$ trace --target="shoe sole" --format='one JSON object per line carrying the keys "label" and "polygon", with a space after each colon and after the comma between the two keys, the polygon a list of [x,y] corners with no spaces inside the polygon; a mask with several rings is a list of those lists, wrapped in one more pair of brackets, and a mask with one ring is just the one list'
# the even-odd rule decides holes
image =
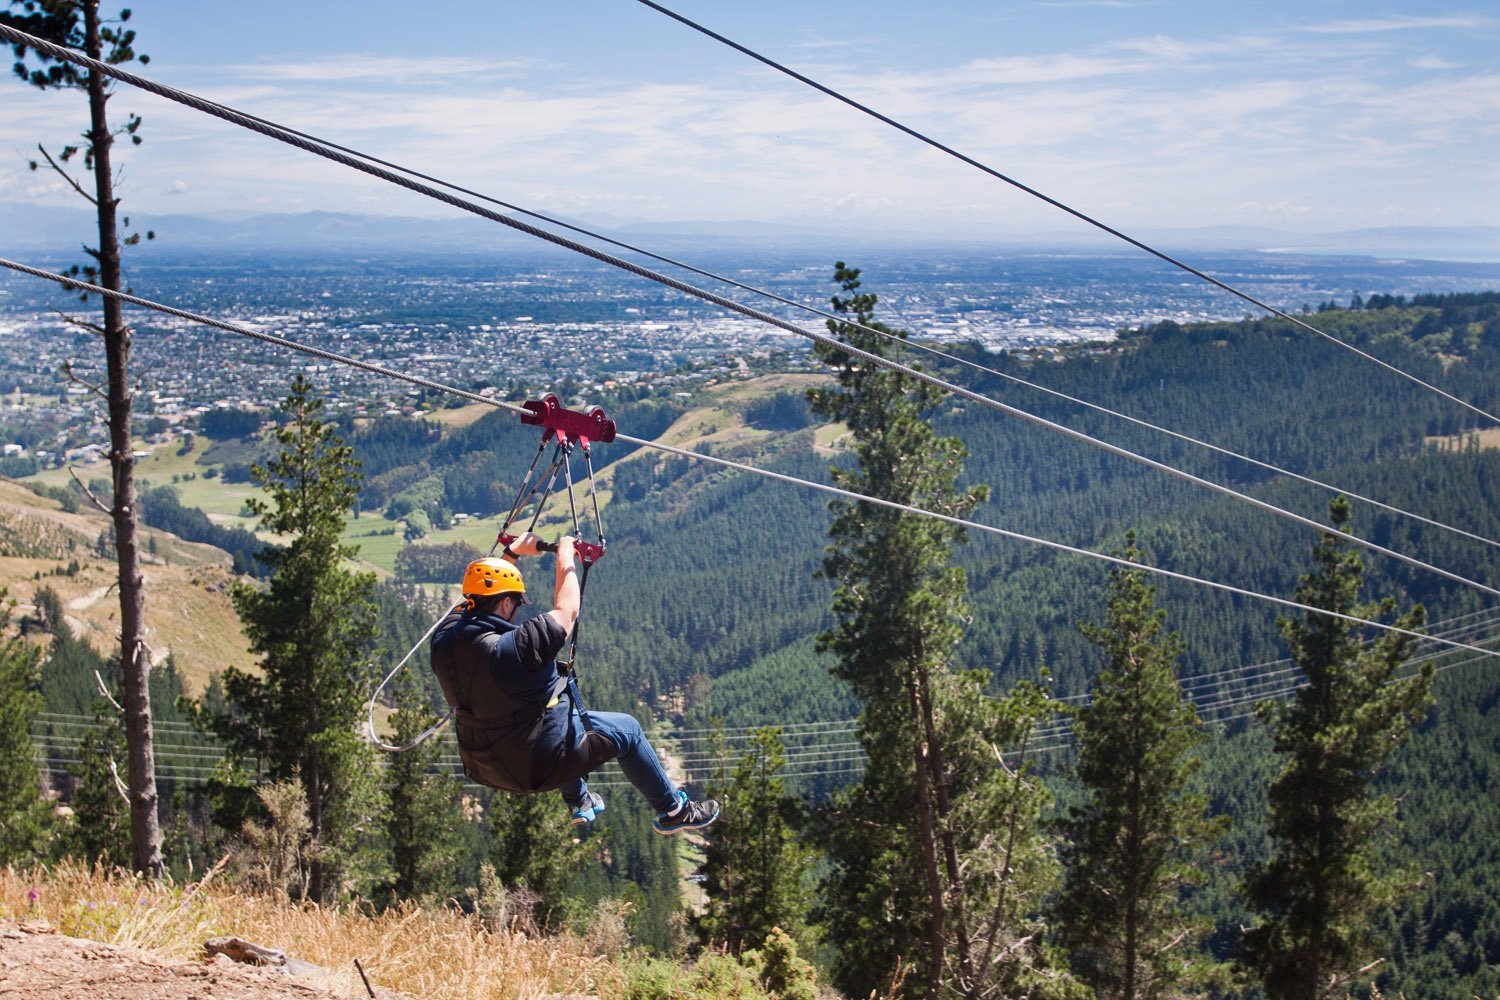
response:
{"label": "shoe sole", "polygon": [[601,804],[588,812],[586,816],[581,813],[575,813],[571,819],[572,826],[586,826],[596,819],[605,810],[605,806]]}
{"label": "shoe sole", "polygon": [[711,819],[698,823],[677,825],[669,828],[662,828],[653,823],[653,830],[658,834],[666,836],[670,836],[680,832],[704,829],[717,820],[718,816],[716,815]]}

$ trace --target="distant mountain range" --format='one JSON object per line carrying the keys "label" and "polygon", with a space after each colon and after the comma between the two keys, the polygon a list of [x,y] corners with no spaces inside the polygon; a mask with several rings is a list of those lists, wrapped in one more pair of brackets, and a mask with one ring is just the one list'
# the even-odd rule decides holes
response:
{"label": "distant mountain range", "polygon": [[[238,218],[185,215],[135,216],[136,228],[156,230],[164,240],[145,252],[215,249],[225,252],[299,252],[334,249],[367,252],[523,251],[538,246],[534,238],[474,217],[436,218],[377,216],[332,212],[255,214]],[[1084,228],[999,235],[992,241],[969,238],[939,239],[930,235],[888,230],[851,231],[846,221],[702,221],[646,222],[607,218],[571,223],[660,252],[753,246],[764,250],[859,246],[889,248],[945,245],[1040,251],[1051,249],[1106,251],[1126,246],[1104,233]],[[1429,227],[1395,226],[1312,233],[1268,228],[1219,225],[1200,228],[1165,229],[1132,234],[1162,250],[1251,251],[1500,262],[1500,226]],[[94,219],[84,210],[11,204],[0,206],[0,254],[71,253],[88,240]],[[575,233],[538,223],[539,227],[593,243]]]}

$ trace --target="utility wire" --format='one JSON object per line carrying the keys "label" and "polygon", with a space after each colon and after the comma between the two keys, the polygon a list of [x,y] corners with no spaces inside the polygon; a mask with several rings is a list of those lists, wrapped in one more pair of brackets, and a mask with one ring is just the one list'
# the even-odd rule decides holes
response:
{"label": "utility wire", "polygon": [[[1039,545],[1058,551],[1215,589],[1224,592],[1420,639],[1425,639],[1487,655],[1499,655],[1473,646],[1310,605],[1097,552],[876,497],[659,442],[617,432],[616,440],[830,494],[844,499],[944,521],[962,528]],[[0,266],[55,281],[70,289],[97,294],[301,352],[501,408],[525,414],[524,407],[451,387],[437,382],[225,322],[68,277],[0,258]],[[833,342],[846,352],[885,359]],[[922,373],[906,371],[924,381],[939,382]],[[1329,529],[1301,518],[1326,535]],[[1354,535],[1339,535],[1352,543],[1359,541]],[[1434,571],[1446,576],[1453,575],[1433,567]],[[1471,584],[1479,589],[1491,590],[1481,584]]]}
{"label": "utility wire", "polygon": [[744,733],[753,734],[764,729],[773,729],[780,730],[783,736],[792,734],[797,730],[813,727],[822,727],[834,724],[853,724],[856,720],[848,719],[832,723],[820,721],[816,722],[782,724],[772,723],[756,726],[726,727],[721,729],[711,728],[685,729],[675,730],[665,735],[669,738],[676,740],[686,736],[712,736],[717,734]]}
{"label": "utility wire", "polygon": [[[790,778],[811,778],[861,772],[867,757],[860,751],[841,752],[829,747],[824,760],[810,759],[790,761],[781,773]],[[1255,711],[1208,717],[1212,713],[1235,708],[1250,701],[1284,700],[1305,685],[1300,684],[1281,688],[1262,695],[1194,705],[1204,726],[1219,726],[1255,716]],[[1071,749],[1076,743],[1070,723],[1033,729],[1027,754],[1039,754]],[[168,753],[163,769],[165,778],[202,780],[216,768],[175,763],[182,758],[221,761],[221,757]],[[63,746],[57,738],[32,732],[31,737],[38,751],[46,752],[76,749],[78,738],[69,738],[70,746]],[[433,763],[425,773],[442,777],[458,777],[452,764],[457,757],[444,757]],[[598,789],[623,788],[630,786],[612,768],[602,780],[590,780],[590,787]],[[65,758],[46,756],[39,758],[48,765],[70,766],[83,762],[76,754]],[[718,755],[700,755],[683,759],[684,766],[720,763]],[[1440,664],[1436,671],[1443,672],[1478,661],[1477,656]],[[38,713],[57,718],[89,719],[85,716],[70,716],[57,713]],[[102,728],[103,724],[93,719],[88,728]],[[1427,657],[1405,661],[1409,667]],[[465,782],[464,788],[476,790],[480,787]],[[844,762],[856,765],[852,767],[837,767]],[[800,726],[813,726],[821,723],[804,723]],[[1020,752],[1018,748],[1006,752]]]}
{"label": "utility wire", "polygon": [[[1199,713],[1211,713],[1247,702],[1278,698],[1300,689],[1303,683],[1287,684],[1291,676],[1300,674],[1300,668],[1282,666],[1291,661],[1282,659],[1186,678],[1180,683],[1180,690]],[[1436,635],[1451,636],[1472,631],[1475,627],[1468,622],[1480,615],[1490,615],[1492,620],[1485,625],[1493,625],[1496,608],[1480,611],[1434,623],[1429,627],[1450,626]],[[842,719],[799,725],[824,727],[829,734],[844,735],[858,720]],[[1402,667],[1408,671],[1434,659],[1454,656],[1450,650],[1443,650],[1407,658]],[[675,733],[666,737],[679,747],[698,747],[712,742],[710,737],[698,736],[685,739]],[[1193,697],[1193,692],[1232,686],[1239,689],[1220,698],[1200,701]],[[1072,723],[1068,721],[1036,730],[1039,735],[1048,736],[1070,731]],[[1474,662],[1473,657],[1441,664],[1438,669],[1443,671]],[[1490,641],[1495,635],[1488,631],[1483,635],[1475,637],[1475,641]],[[688,749],[689,753],[700,757],[706,755],[702,749]],[[1263,673],[1256,673],[1265,667],[1282,668]],[[742,743],[729,750],[744,749],[748,744]],[[693,730],[684,732],[708,733],[713,730]],[[764,727],[740,727],[751,730]],[[1087,700],[1086,693],[1079,698]]]}
{"label": "utility wire", "polygon": [[[1301,672],[1284,659],[1186,678],[1179,688],[1207,723],[1221,721],[1209,715],[1250,702],[1279,698],[1301,688],[1303,683],[1287,684],[1288,678]],[[783,734],[783,748],[789,759],[836,752],[859,746],[858,742],[827,742],[827,737],[847,736],[856,731],[856,719],[796,723],[797,731]],[[180,737],[199,737],[198,743],[157,742],[158,751],[174,759],[222,760],[222,749],[211,734],[200,733],[190,723],[158,722],[152,728]],[[33,726],[53,729],[50,733],[32,731],[32,739],[55,747],[77,746],[82,736],[57,733],[57,729],[96,731],[105,725],[91,715],[41,712],[36,714]],[[712,728],[663,733],[661,737],[683,751],[685,763],[717,762],[719,755],[713,751]],[[1492,640],[1496,609],[1485,609],[1430,624],[1430,628],[1445,626],[1437,635],[1452,636],[1484,628],[1484,634],[1473,636],[1478,641]],[[724,749],[729,756],[744,756],[760,726],[726,728],[722,732],[747,734],[725,737]],[[1402,666],[1409,670],[1431,660],[1455,655],[1449,651],[1436,651],[1409,658]],[[1035,730],[1036,737],[1047,738],[1071,732],[1071,720]],[[1235,686],[1235,692],[1214,700],[1198,701],[1193,692]],[[1440,665],[1440,671],[1475,662],[1473,657]],[[438,742],[450,746],[456,741],[447,733]],[[793,744],[790,740],[824,740],[823,742]],[[1490,619],[1477,626],[1473,619],[1486,615]],[[457,755],[441,757],[443,762],[457,762]],[[1283,668],[1261,673],[1263,667]]]}
{"label": "utility wire", "polygon": [[[899,373],[1009,415],[1014,416],[1200,486],[1247,503],[1322,533],[1328,529],[1318,522],[1064,426],[879,355],[850,345],[722,296],[505,215],[376,166],[202,98],[150,80],[0,24],[0,37],[29,46],[58,59],[71,62],[240,126],[528,234],[737,313],[806,338],[818,344]],[[1499,597],[1498,590],[1348,533],[1344,535],[1350,542]],[[55,274],[27,270],[57,280]]]}
{"label": "utility wire", "polygon": [[1500,418],[1340,339],[1217,278],[1048,195],[821,83],[651,0],[637,0],[642,4],[826,95],[1001,181],[1218,288],[1331,342],[1499,425]]}

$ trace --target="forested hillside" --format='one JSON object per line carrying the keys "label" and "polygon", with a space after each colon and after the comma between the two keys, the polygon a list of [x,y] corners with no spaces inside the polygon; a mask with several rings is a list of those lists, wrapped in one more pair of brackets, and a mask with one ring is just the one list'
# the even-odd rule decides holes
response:
{"label": "forested hillside", "polygon": [[[1348,351],[1277,320],[1124,330],[1116,342],[995,355],[964,344],[949,351],[991,372],[909,351],[904,358],[1007,404],[1325,523],[1331,492],[1017,383],[1023,379],[1462,529],[1475,539],[1356,500],[1351,524],[1355,534],[1488,584],[1500,580],[1499,526],[1500,451],[1479,418]],[[581,633],[579,676],[591,706],[651,716],[697,782],[710,777],[701,734],[715,726],[803,725],[811,735],[840,728],[858,709],[815,650],[815,636],[829,626],[832,584],[820,575],[830,525],[827,494],[651,450],[596,445],[609,554],[590,574]],[[1285,598],[1307,570],[1318,533],[1011,415],[951,397],[931,416],[937,430],[965,442],[964,480],[992,490],[972,516],[980,523],[1096,551],[1120,551],[1132,529],[1149,564]],[[1447,657],[1436,682],[1437,706],[1380,782],[1405,801],[1406,825],[1387,851],[1391,865],[1429,873],[1420,891],[1383,921],[1390,958],[1381,986],[1415,995],[1500,993],[1500,874],[1485,846],[1493,823],[1499,686],[1486,662]],[[537,447],[537,431],[501,411],[452,426],[395,416],[338,422],[364,468],[359,533],[405,534],[396,577],[376,590],[381,630],[367,650],[384,665],[415,644],[446,598],[443,587],[479,541],[487,548]],[[1157,579],[1160,603],[1185,646],[1181,672],[1212,725],[1198,782],[1216,811],[1234,821],[1193,904],[1214,922],[1209,946],[1227,958],[1248,916],[1236,882],[1267,849],[1264,796],[1274,768],[1264,732],[1248,715],[1255,699],[1287,690],[1296,678],[1249,669],[1287,655],[1275,621],[1284,608],[1178,581]],[[1049,672],[1056,695],[1081,698],[1102,666],[1077,625],[1104,618],[1107,567],[1098,562],[974,531],[956,555],[967,573],[973,610],[955,665],[986,672],[994,695]],[[820,483],[851,462],[842,429],[817,424],[799,387],[778,378],[752,378],[678,394],[603,401],[622,430]],[[1320,327],[1493,413],[1500,402],[1500,293],[1368,301],[1316,313]],[[674,853],[646,830],[651,818],[629,793],[617,792],[601,836],[566,855],[497,872],[549,886],[569,900],[632,899],[634,940],[663,951],[682,941]],[[1422,602],[1437,623],[1493,606],[1487,595],[1406,564],[1365,552],[1367,596],[1391,596],[1400,611]],[[248,534],[224,529],[162,486],[142,496],[146,522],[233,549],[240,570],[257,570]],[[48,711],[78,717],[94,712],[93,671],[102,662],[65,641],[44,688]],[[819,803],[858,774],[858,754],[845,750],[791,765],[786,787]],[[1037,761],[1066,805],[1067,732],[1054,730]],[[480,860],[506,859],[505,846],[467,844],[454,877],[476,879]],[[165,706],[183,673],[200,677],[204,665],[189,659],[157,676]],[[215,453],[244,465],[265,449],[248,438]],[[482,803],[520,828],[533,822],[500,796]],[[186,835],[177,847],[197,865],[214,861]],[[598,782],[607,791],[624,780],[611,765]],[[543,533],[561,531],[557,501]],[[413,672],[437,699],[427,670]],[[186,729],[170,707],[158,717]],[[43,742],[64,737],[49,723]]]}
{"label": "forested hillside", "polygon": [[[608,557],[591,577],[587,616],[589,666],[649,702],[701,674],[713,680],[712,711],[733,724],[838,718],[849,706],[819,668],[809,640],[825,622],[829,586],[817,576],[826,539],[825,495],[679,458],[610,445],[596,447],[596,463],[606,464]],[[1500,454],[1474,433],[1479,418],[1348,351],[1277,320],[1181,326],[1169,322],[1123,333],[1116,343],[1004,356],[962,346],[952,352],[976,363],[1488,538],[1500,538]],[[1109,551],[1134,527],[1149,561],[1171,570],[1288,597],[1313,531],[1017,418],[955,399],[934,420],[967,444],[966,477],[993,488],[976,521],[1080,547]],[[1087,648],[1073,623],[1096,619],[1103,600],[1103,566],[1022,543],[973,534],[959,556],[969,573],[976,611],[960,660],[993,673],[998,686],[1049,667],[1061,694],[1080,693],[1090,677]],[[443,437],[408,420],[383,420],[353,435],[368,477],[362,499],[368,508],[399,516],[421,508],[440,521],[457,511],[502,514],[534,449],[534,431],[497,412]],[[1500,402],[1500,295],[1478,294],[1395,300],[1377,297],[1357,308],[1318,311],[1318,326],[1487,410]],[[909,352],[908,358],[1013,406],[1323,522],[1330,492],[977,370]],[[1271,605],[1162,580],[1163,603],[1187,641],[1187,677],[1282,656]],[[818,445],[818,433],[796,393],[784,390],[721,404],[725,418],[771,433],[711,445],[713,453],[825,483],[840,454]],[[1481,581],[1500,579],[1497,548],[1366,504],[1355,503],[1353,530],[1363,537]],[[1370,555],[1370,591],[1426,604],[1435,620],[1485,607],[1484,596],[1406,564]],[[610,409],[622,429],[641,438],[661,435],[688,406],[684,400],[646,399]]]}
{"label": "forested hillside", "polygon": [[[1348,352],[1277,321],[1130,330],[1113,346],[1019,357],[964,352],[979,363],[1487,537],[1500,536],[1493,497],[1500,484],[1500,455],[1464,435],[1477,418]],[[820,679],[806,641],[824,621],[827,585],[815,578],[825,540],[825,498],[810,491],[644,452],[623,463],[607,515],[611,553],[590,584],[590,655],[649,695],[706,673],[720,690],[756,690],[770,712],[745,697],[715,699],[715,710],[737,723],[823,719],[837,714],[838,695]],[[977,521],[1077,546],[1109,550],[1134,526],[1149,560],[1168,569],[1288,597],[1314,532],[1033,425],[969,403],[955,403],[936,416],[941,429],[967,442],[967,478],[992,486],[992,499],[974,514]],[[1089,676],[1084,645],[1072,625],[1102,608],[1103,567],[1021,543],[974,535],[963,553],[978,610],[960,657],[1005,682],[1050,667],[1063,694],[1082,690]],[[1457,308],[1451,300],[1320,312],[1318,322],[1374,353],[1491,410],[1500,394],[1496,296],[1460,296],[1460,327],[1409,337]],[[1013,405],[1323,522],[1330,493],[985,374],[939,362],[943,374]],[[1164,581],[1163,602],[1188,641],[1187,676],[1280,656],[1274,607]],[[1356,504],[1353,529],[1362,536],[1483,581],[1497,579],[1495,548],[1364,504]],[[1483,596],[1401,563],[1370,556],[1370,590],[1426,603],[1436,620],[1484,606]],[[829,458],[814,448],[814,428],[716,452],[810,479],[825,480]],[[766,674],[742,689],[736,680],[745,670]],[[783,684],[807,695],[780,697]]]}
{"label": "forested hillside", "polygon": [[[709,697],[689,719],[722,718],[727,726],[826,721],[850,717],[855,709],[812,650],[811,637],[825,625],[829,585],[817,577],[827,520],[820,494],[641,453],[615,473],[632,488],[616,491],[607,514],[612,548],[590,592],[589,670],[628,684],[645,702],[674,688]],[[1129,330],[1116,345],[1024,357],[966,354],[983,364],[1490,539],[1500,537],[1494,501],[1500,486],[1500,458],[1470,414],[1348,352],[1276,321]],[[1180,572],[1287,598],[1308,563],[1315,532],[1032,425],[966,402],[937,414],[939,427],[967,442],[967,478],[992,485],[992,499],[974,515],[981,522],[1100,551],[1122,547],[1125,530],[1135,528],[1149,562]],[[1483,851],[1463,847],[1490,819],[1496,685],[1484,662],[1467,662],[1438,678],[1439,707],[1383,781],[1392,794],[1408,795],[1410,823],[1390,854],[1391,864],[1431,872],[1422,890],[1389,923],[1394,951],[1384,983],[1417,996],[1451,987],[1481,995],[1495,992],[1500,947],[1493,866]],[[1240,701],[1239,720],[1218,728],[1206,752],[1205,788],[1235,824],[1200,903],[1220,929],[1213,942],[1227,956],[1245,915],[1232,886],[1265,845],[1261,809],[1269,769],[1264,738],[1243,711],[1271,689],[1224,672],[1285,656],[1273,605],[1162,580],[1161,603],[1186,642],[1183,676],[1217,675],[1193,692],[1199,703]],[[1062,695],[1083,694],[1099,662],[1075,625],[1102,616],[1105,570],[1099,564],[981,535],[962,552],[976,610],[959,660],[992,673],[996,691],[1049,669]],[[1320,311],[1319,326],[1492,412],[1500,401],[1500,295],[1375,302],[1361,309]],[[1329,492],[945,361],[942,374],[1032,412],[1324,522]],[[1352,529],[1363,537],[1483,582],[1500,579],[1496,547],[1359,502]],[[1367,553],[1367,593],[1425,605],[1436,622],[1492,605],[1484,595],[1403,563]],[[816,429],[787,418],[784,399],[776,407],[785,434],[723,453],[805,478],[825,480],[829,459],[814,446]],[[802,790],[822,795],[840,777],[803,780]]]}

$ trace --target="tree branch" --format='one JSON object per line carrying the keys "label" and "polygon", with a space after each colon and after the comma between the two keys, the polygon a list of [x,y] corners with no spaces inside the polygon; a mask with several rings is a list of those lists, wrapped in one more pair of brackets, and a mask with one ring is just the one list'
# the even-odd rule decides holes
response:
{"label": "tree branch", "polygon": [[[51,168],[61,176],[78,194],[97,207],[97,199],[89,194],[77,181],[62,168],[40,142],[37,147]],[[30,164],[34,170],[36,165],[34,161]]]}
{"label": "tree branch", "polygon": [[68,467],[70,475],[93,505],[102,512],[113,517],[113,509],[104,505],[93,493],[85,483],[79,478],[73,466]]}
{"label": "tree branch", "polygon": [[66,323],[92,332],[99,336],[103,336],[105,332],[102,326],[80,319],[53,307],[52,311]]}
{"label": "tree branch", "polygon": [[1341,992],[1345,992],[1346,985],[1355,982],[1382,965],[1385,961],[1384,957],[1378,958],[1359,969],[1352,972],[1342,974],[1334,973],[1329,976],[1327,987],[1322,991],[1321,996],[1330,998]]}
{"label": "tree branch", "polygon": [[115,709],[123,715],[124,710],[112,695],[102,678],[100,672],[96,669],[94,674],[99,692]]}
{"label": "tree branch", "polygon": [[128,789],[118,773],[117,765],[114,759],[110,758],[110,770],[114,780],[116,789],[121,798],[128,804],[131,802]]}
{"label": "tree branch", "polygon": [[101,387],[78,376],[72,371],[70,363],[65,362],[62,367],[62,372],[68,377],[69,381],[83,386],[92,392],[94,395],[103,400],[108,400],[107,393]]}

